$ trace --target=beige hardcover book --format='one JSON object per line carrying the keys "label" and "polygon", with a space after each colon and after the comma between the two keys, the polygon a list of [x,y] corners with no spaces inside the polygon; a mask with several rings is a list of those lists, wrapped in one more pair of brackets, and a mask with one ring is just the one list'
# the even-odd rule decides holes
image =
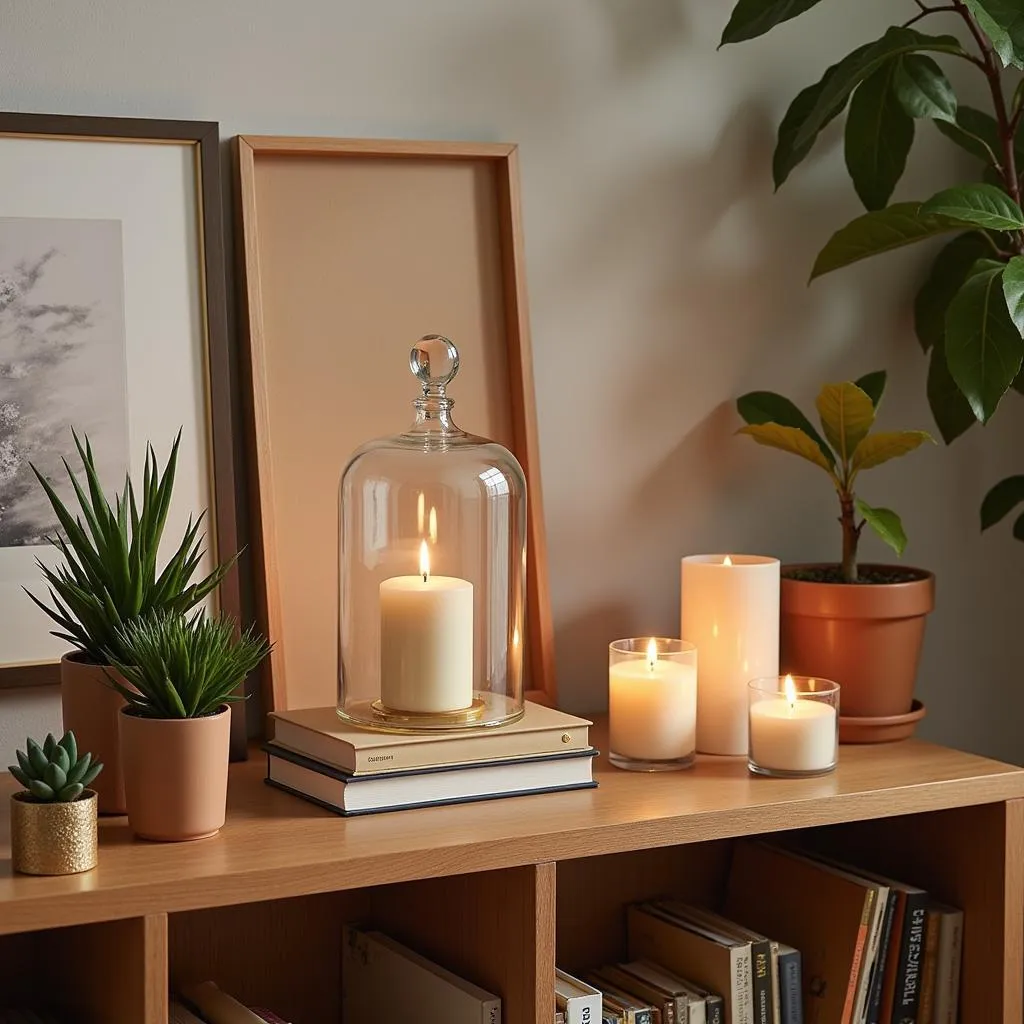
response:
{"label": "beige hardcover book", "polygon": [[526,702],[523,719],[500,728],[412,735],[392,734],[355,728],[340,720],[334,707],[275,712],[268,715],[274,742],[322,763],[356,774],[367,774],[393,770],[511,758],[588,749],[591,722],[542,705]]}
{"label": "beige hardcover book", "polygon": [[262,1019],[242,1004],[221,990],[212,982],[205,982],[197,985],[181,986],[180,990],[182,995],[199,1010],[205,1020],[211,1024],[263,1024]]}
{"label": "beige hardcover book", "polygon": [[201,1020],[184,1007],[181,1003],[171,1000],[169,1006],[168,1024],[204,1024]]}
{"label": "beige hardcover book", "polygon": [[378,932],[363,932],[345,925],[343,932],[342,989],[343,1024],[366,1024],[371,1021],[415,1021],[419,1024],[501,1024],[501,1001],[499,997],[463,979]]}
{"label": "beige hardcover book", "polygon": [[725,1005],[726,1024],[751,1024],[746,1014],[751,1010],[749,997],[745,998],[745,1009],[741,1008],[741,997],[746,995],[740,984],[741,968],[740,959],[745,951],[749,959],[749,943],[719,941],[679,922],[660,916],[656,908],[645,905],[635,905],[628,908],[628,943],[630,958],[653,961],[674,973],[693,979],[696,983],[722,995]]}

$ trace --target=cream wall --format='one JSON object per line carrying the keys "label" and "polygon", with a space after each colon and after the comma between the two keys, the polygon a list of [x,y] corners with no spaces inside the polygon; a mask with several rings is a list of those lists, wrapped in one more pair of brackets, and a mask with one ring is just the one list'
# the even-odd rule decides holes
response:
{"label": "cream wall", "polygon": [[[844,174],[839,133],[774,197],[768,169],[775,125],[791,96],[856,43],[882,31],[895,0],[830,1],[761,41],[715,52],[731,4],[722,0],[236,0],[0,2],[0,109],[219,120],[225,139],[239,132],[494,139],[519,142],[552,588],[562,703],[572,710],[604,705],[606,641],[619,636],[678,630],[678,558],[682,553],[725,549],[775,553],[788,560],[829,558],[839,545],[831,494],[812,468],[734,438],[733,397],[752,388],[776,388],[809,405],[819,383],[887,366],[892,374],[883,420],[889,428],[931,426],[923,398],[924,363],[909,326],[909,303],[923,254],[905,253],[804,287],[815,249],[858,208]],[[919,692],[931,709],[925,735],[1004,758],[1024,760],[1018,614],[1024,583],[1024,544],[976,533],[977,502],[989,484],[1024,465],[1010,438],[1021,437],[1023,401],[948,449],[927,450],[865,479],[864,497],[900,510],[911,538],[907,559],[938,571],[940,605],[931,623]],[[47,695],[0,695],[0,760],[27,731],[56,727],[57,698]],[[949,148],[926,125],[903,196],[923,196],[956,174]]]}

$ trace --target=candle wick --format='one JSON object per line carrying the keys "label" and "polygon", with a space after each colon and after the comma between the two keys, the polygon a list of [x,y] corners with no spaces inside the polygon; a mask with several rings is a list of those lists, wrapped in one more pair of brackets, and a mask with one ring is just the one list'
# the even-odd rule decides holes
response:
{"label": "candle wick", "polygon": [[428,575],[425,571],[422,575],[423,575],[423,582],[426,583],[428,582]]}

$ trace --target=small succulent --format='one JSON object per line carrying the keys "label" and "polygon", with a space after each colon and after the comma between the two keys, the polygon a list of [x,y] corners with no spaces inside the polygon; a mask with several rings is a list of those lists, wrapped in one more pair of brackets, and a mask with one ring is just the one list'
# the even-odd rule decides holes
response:
{"label": "small succulent", "polygon": [[79,756],[74,734],[69,730],[59,742],[49,733],[42,745],[31,738],[27,739],[26,752],[16,751],[19,766],[9,766],[9,772],[37,802],[70,802],[76,800],[103,769],[102,763],[93,763],[90,752]]}

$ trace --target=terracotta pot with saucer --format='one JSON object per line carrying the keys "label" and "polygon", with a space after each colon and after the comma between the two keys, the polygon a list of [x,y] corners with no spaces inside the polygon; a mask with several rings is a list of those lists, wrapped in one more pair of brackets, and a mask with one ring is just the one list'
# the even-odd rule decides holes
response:
{"label": "terracotta pot with saucer", "polygon": [[884,742],[908,737],[925,714],[924,706],[913,698],[927,618],[935,604],[935,579],[932,573],[919,569],[869,564],[860,566],[861,583],[830,582],[835,565],[808,564],[783,567],[781,585],[781,659],[783,671],[827,678],[840,684],[840,741],[850,743]]}

